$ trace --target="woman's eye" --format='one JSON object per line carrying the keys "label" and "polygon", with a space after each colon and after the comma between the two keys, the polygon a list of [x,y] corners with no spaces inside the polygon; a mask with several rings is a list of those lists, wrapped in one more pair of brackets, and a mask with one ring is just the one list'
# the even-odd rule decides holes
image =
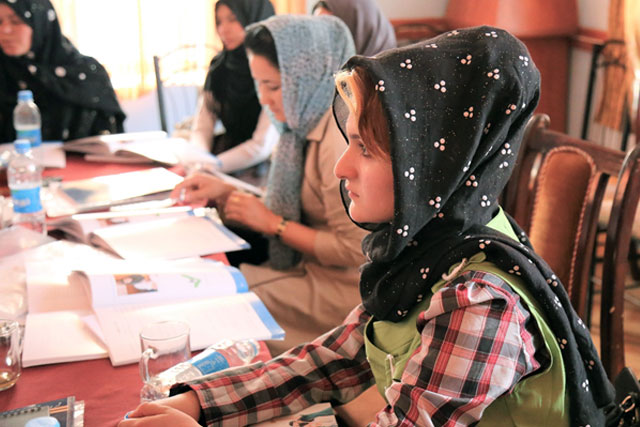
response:
{"label": "woman's eye", "polygon": [[358,146],[360,148],[361,152],[364,156],[368,156],[369,154],[366,147],[363,143],[359,143]]}

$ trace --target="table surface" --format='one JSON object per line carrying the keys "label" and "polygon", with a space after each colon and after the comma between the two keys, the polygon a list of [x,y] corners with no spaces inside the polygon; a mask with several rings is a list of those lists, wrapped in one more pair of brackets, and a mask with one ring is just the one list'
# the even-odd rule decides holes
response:
{"label": "table surface", "polygon": [[[24,368],[21,376],[13,388],[0,392],[0,411],[4,411],[72,395],[85,402],[85,426],[113,426],[121,419],[125,413],[139,404],[139,391],[142,385],[137,364],[117,367],[113,367],[108,359],[94,360]],[[122,164],[87,162],[80,156],[68,155],[66,169],[46,169],[42,176],[56,176],[66,180],[82,179],[98,176],[138,170],[153,166],[140,164]],[[260,359],[268,358],[268,349],[263,344]],[[226,255],[216,254],[209,257],[226,262]],[[171,168],[175,172],[180,173],[179,168]]]}

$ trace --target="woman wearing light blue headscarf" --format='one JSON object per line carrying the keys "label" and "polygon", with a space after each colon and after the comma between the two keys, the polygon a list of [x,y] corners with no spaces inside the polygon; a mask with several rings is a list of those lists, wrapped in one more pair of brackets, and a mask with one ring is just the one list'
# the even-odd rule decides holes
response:
{"label": "woman wearing light blue headscarf", "polygon": [[[333,166],[344,150],[343,138],[330,112],[334,91],[333,75],[355,51],[349,30],[342,21],[334,17],[316,17],[285,15],[273,17],[247,27],[245,41],[251,70],[261,103],[281,133],[272,161],[265,199],[242,193],[210,176],[199,175],[186,179],[173,193],[186,189],[186,202],[206,199],[215,200],[226,224],[239,225],[260,234],[261,239],[268,238],[268,263],[264,265],[241,264],[241,269],[250,287],[262,300],[286,333],[286,340],[269,344],[273,353],[279,353],[294,345],[311,339],[337,325],[358,302],[358,266],[365,261],[359,245],[365,233],[344,217],[338,181],[333,174]],[[251,242],[254,248],[260,245]]]}

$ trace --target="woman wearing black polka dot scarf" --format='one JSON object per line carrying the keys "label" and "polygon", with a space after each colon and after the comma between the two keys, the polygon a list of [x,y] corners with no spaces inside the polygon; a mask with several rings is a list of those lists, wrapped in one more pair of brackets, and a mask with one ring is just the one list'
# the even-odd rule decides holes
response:
{"label": "woman wearing black polka dot scarf", "polygon": [[25,89],[31,90],[42,115],[42,140],[68,140],[97,134],[122,132],[125,116],[120,107],[106,71],[95,59],[81,54],[61,32],[56,13],[49,0],[0,0],[0,142],[9,142],[15,140],[15,131],[13,127],[12,113],[17,101],[17,91]]}

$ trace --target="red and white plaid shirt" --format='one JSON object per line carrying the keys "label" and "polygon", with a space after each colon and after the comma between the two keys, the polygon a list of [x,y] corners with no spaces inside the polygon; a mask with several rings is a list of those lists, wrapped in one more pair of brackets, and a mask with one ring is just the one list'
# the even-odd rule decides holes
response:
{"label": "red and white plaid shirt", "polygon": [[[422,338],[421,344],[408,361],[400,381],[394,382],[386,389],[387,407],[381,408],[371,426],[466,426],[479,420],[485,408],[501,395],[508,392],[524,377],[549,365],[549,358],[536,322],[525,305],[507,283],[493,274],[469,271],[447,284],[432,296],[430,307],[418,316],[417,329]],[[230,369],[207,376],[188,384],[198,395],[207,425],[245,425],[296,412],[318,402],[344,403],[352,399],[373,384],[373,376],[365,352],[363,334],[365,326],[371,315],[358,305],[340,326],[309,343],[299,346],[268,362]]]}

